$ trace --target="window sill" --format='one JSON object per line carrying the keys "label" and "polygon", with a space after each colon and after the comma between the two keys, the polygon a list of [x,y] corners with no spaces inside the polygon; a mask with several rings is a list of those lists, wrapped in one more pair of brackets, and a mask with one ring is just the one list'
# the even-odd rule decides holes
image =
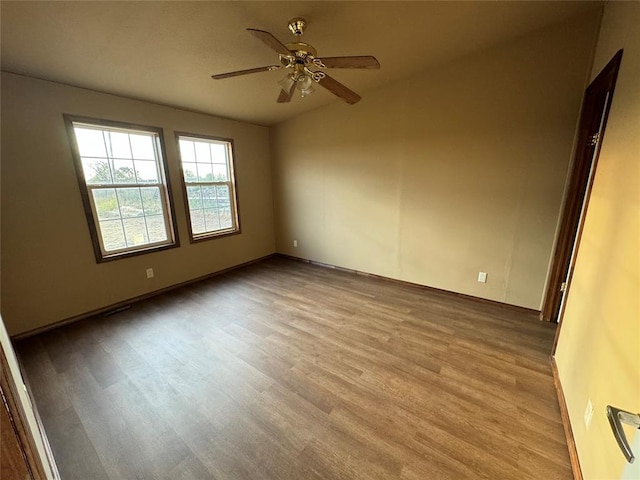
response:
{"label": "window sill", "polygon": [[236,235],[241,233],[241,231],[238,227],[238,229],[231,229],[218,231],[204,234],[200,234],[196,236],[192,235],[190,237],[191,243],[197,243],[205,241],[210,240]]}

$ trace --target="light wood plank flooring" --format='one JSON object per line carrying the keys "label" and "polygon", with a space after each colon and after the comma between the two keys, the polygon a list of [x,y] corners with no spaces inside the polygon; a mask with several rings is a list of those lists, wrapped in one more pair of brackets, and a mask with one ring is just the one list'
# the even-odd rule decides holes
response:
{"label": "light wood plank flooring", "polygon": [[138,479],[422,479],[572,479],[572,475],[548,359],[555,326],[539,322],[534,314],[446,294],[280,258],[275,258],[135,304],[131,309],[109,317],[96,317],[21,341],[17,345],[63,480]]}

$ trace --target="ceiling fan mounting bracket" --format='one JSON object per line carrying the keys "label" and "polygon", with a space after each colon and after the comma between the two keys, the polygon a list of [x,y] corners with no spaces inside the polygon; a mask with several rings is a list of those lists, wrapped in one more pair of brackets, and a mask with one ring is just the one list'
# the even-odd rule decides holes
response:
{"label": "ceiling fan mounting bracket", "polygon": [[288,25],[289,30],[295,35],[299,37],[303,34],[306,27],[308,23],[306,19],[302,17],[296,17],[289,20]]}

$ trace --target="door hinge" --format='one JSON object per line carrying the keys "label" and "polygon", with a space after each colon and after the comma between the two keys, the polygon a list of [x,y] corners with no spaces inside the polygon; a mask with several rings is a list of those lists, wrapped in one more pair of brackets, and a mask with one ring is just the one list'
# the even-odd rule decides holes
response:
{"label": "door hinge", "polygon": [[566,282],[562,282],[561,287],[560,285],[560,290],[561,292],[565,292],[567,288],[567,284]]}
{"label": "door hinge", "polygon": [[588,146],[596,146],[600,138],[600,134],[601,133],[597,132],[591,135],[590,135],[587,141]]}

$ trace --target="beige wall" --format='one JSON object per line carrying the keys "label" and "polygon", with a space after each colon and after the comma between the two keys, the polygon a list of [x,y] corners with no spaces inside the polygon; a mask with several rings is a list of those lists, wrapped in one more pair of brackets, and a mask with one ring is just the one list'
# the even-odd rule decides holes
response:
{"label": "beige wall", "polygon": [[[612,435],[604,412],[607,404],[640,413],[640,27],[640,2],[610,2],[606,4],[592,75],[596,75],[619,49],[625,48],[587,213],[573,277],[568,293],[556,358],[581,464],[585,479],[619,479],[625,462]],[[589,430],[585,427],[583,416],[588,399],[594,404],[594,415]],[[628,429],[630,438],[634,431]]]}
{"label": "beige wall", "polygon": [[[2,73],[2,314],[10,334],[14,335],[266,255],[274,252],[274,241],[269,133],[267,128],[213,117],[15,75]],[[163,127],[165,144],[181,246],[175,249],[99,264],[95,261],[62,116],[65,113]],[[233,138],[241,220],[242,234],[194,244],[189,243],[184,202],[181,192],[174,130]],[[154,268],[155,278],[147,280],[144,270],[149,267]]]}
{"label": "beige wall", "polygon": [[[536,309],[540,308],[581,97],[586,82],[600,13],[596,12],[570,22],[524,36],[363,95],[364,99],[354,107],[338,102],[276,126],[273,133],[274,172],[277,251],[292,255],[471,295]],[[489,272],[488,284],[477,283],[478,271]],[[361,75],[377,75],[372,70]],[[299,247],[291,247],[295,238]]]}

